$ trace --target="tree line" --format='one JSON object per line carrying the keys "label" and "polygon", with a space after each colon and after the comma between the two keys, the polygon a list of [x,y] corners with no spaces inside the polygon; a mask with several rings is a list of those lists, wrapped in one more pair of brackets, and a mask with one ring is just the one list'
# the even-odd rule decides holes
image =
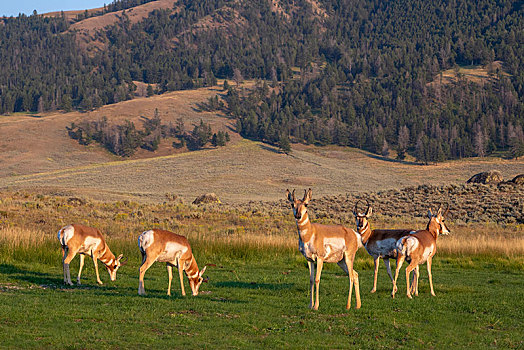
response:
{"label": "tree line", "polygon": [[[524,4],[515,1],[419,0],[382,1],[376,0],[318,0],[327,16],[319,15],[307,0],[283,0],[278,1],[285,14],[272,11],[270,2],[263,0],[239,2],[231,0],[179,0],[174,11],[170,9],[155,10],[141,22],[132,24],[124,13],[118,22],[100,31],[97,36],[108,45],[104,50],[87,53],[79,48],[64,16],[49,18],[36,15],[1,19],[0,45],[0,113],[75,109],[86,110],[132,98],[136,80],[159,86],[155,93],[214,85],[218,77],[238,81],[242,78],[267,80],[270,92],[239,93],[237,106],[232,91],[230,108],[244,136],[276,143],[296,142],[349,145],[384,154],[395,150],[400,158],[410,153],[425,162],[504,152],[519,156],[523,141],[524,107]],[[494,68],[482,83],[474,83],[460,76],[456,84],[432,84],[442,71],[465,65],[487,65],[495,67],[497,61],[503,62],[500,69]],[[115,9],[146,1],[114,2]]]}
{"label": "tree line", "polygon": [[110,123],[106,117],[92,121],[82,121],[78,123],[72,123],[66,128],[70,137],[76,140],[82,145],[86,146],[94,142],[98,143],[113,154],[123,157],[131,157],[140,148],[153,152],[157,150],[162,140],[169,138],[176,138],[172,145],[175,149],[185,147],[190,150],[198,150],[210,143],[213,147],[224,146],[231,140],[227,132],[220,131],[213,133],[210,125],[202,121],[194,126],[191,132],[185,131],[184,121],[180,117],[175,123],[163,124],[156,108],[154,117],[150,118],[142,116],[142,128],[138,129],[133,121],[125,120],[122,124]]}

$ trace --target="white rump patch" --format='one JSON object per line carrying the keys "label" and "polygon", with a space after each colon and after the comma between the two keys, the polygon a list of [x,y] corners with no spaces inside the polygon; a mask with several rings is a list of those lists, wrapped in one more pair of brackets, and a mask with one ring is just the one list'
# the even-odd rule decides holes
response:
{"label": "white rump patch", "polygon": [[74,236],[74,228],[72,225],[68,225],[59,230],[58,233],[58,239],[60,242],[62,246],[67,246],[68,241]]}
{"label": "white rump patch", "polygon": [[154,231],[152,230],[148,230],[139,235],[138,240],[138,245],[141,252],[145,253],[145,251],[148,247],[152,245],[154,241]]}
{"label": "white rump patch", "polygon": [[407,237],[407,239],[406,236],[401,238],[397,241],[397,248],[400,253],[405,256],[410,256],[413,251],[418,247],[419,243],[418,239],[414,237]]}

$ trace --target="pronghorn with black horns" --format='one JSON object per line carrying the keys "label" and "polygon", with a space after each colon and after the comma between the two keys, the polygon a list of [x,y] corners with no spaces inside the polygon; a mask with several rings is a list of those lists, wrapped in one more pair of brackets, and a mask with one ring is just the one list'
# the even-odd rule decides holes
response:
{"label": "pronghorn with black horns", "polygon": [[[431,295],[435,296],[432,279],[432,274],[431,270],[432,258],[435,255],[437,247],[437,237],[440,235],[446,235],[450,233],[444,222],[444,218],[449,211],[449,204],[446,212],[442,215],[442,209],[440,206],[436,214],[432,214],[431,208],[428,212],[429,221],[425,230],[420,230],[413,233],[408,236],[403,237],[397,241],[397,263],[392,294],[393,298],[397,290],[396,284],[399,272],[404,260],[410,262],[406,269],[407,298],[412,298],[412,294],[418,295],[419,265],[427,262],[427,266]],[[409,275],[414,269],[414,273],[410,288],[409,281]]]}
{"label": "pronghorn with black horns", "polygon": [[58,239],[61,243],[63,256],[63,263],[64,283],[72,285],[69,266],[76,254],[80,254],[80,265],[77,280],[79,285],[84,262],[85,255],[89,255],[93,261],[95,269],[97,282],[103,284],[99,277],[97,259],[99,259],[106,267],[112,281],[116,281],[116,273],[119,268],[127,263],[127,259],[121,262],[122,254],[116,258],[107,245],[99,229],[77,224],[65,226],[58,231]]}
{"label": "pronghorn with black horns", "polygon": [[362,239],[362,243],[369,255],[373,256],[374,262],[374,281],[371,293],[375,292],[377,288],[377,282],[379,263],[379,259],[382,258],[386,266],[388,274],[393,284],[393,277],[390,265],[390,258],[397,258],[396,242],[402,237],[407,235],[414,230],[410,229],[371,229],[368,219],[372,214],[372,208],[368,201],[365,213],[361,213],[358,209],[358,205],[360,201],[356,202],[353,212],[356,220],[357,231],[360,235]]}
{"label": "pronghorn with black horns", "polygon": [[[319,286],[323,264],[324,262],[333,263],[337,263],[349,277],[349,293],[346,306],[346,310],[350,308],[353,285],[355,286],[356,304],[357,309],[361,307],[358,273],[353,268],[353,264],[356,252],[361,245],[361,240],[358,234],[353,230],[340,225],[324,225],[310,222],[307,211],[307,207],[312,197],[312,190],[306,191],[302,200],[295,198],[295,190],[291,193],[287,190],[287,198],[291,204],[297,225],[299,238],[299,250],[304,256],[308,262],[310,277],[310,302],[309,307],[315,310],[319,308]],[[314,294],[316,286],[316,299]]]}
{"label": "pronghorn with black horns", "polygon": [[183,281],[183,272],[185,272],[188,278],[193,296],[198,295],[200,286],[203,282],[207,282],[207,279],[204,280],[203,275],[207,266],[200,270],[194,257],[189,243],[186,237],[165,230],[154,229],[143,232],[138,238],[138,244],[142,257],[142,264],[139,270],[139,282],[138,295],[145,295],[144,280],[144,275],[147,270],[155,261],[166,262],[168,273],[168,287],[167,294],[171,296],[172,266],[178,267],[182,295],[186,296]]}

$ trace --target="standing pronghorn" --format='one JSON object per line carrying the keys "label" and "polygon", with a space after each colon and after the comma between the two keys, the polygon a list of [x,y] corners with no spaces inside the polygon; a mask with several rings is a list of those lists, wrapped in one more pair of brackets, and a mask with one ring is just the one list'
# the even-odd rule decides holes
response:
{"label": "standing pronghorn", "polygon": [[142,264],[139,270],[139,282],[138,295],[145,295],[144,280],[144,275],[147,270],[155,261],[166,262],[168,273],[168,287],[167,294],[171,296],[172,267],[177,265],[181,285],[182,295],[185,296],[185,291],[183,281],[183,272],[184,270],[189,280],[193,296],[198,295],[200,284],[205,281],[202,276],[206,269],[205,266],[200,272],[188,241],[185,237],[168,231],[156,229],[152,229],[144,232],[138,236],[138,244],[142,257]]}
{"label": "standing pronghorn", "polygon": [[[350,283],[349,292],[346,308],[350,308],[353,285],[355,286],[356,304],[357,309],[361,307],[358,274],[353,268],[354,257],[356,252],[361,245],[361,239],[358,234],[354,231],[341,225],[324,225],[310,222],[307,211],[307,207],[312,195],[312,190],[309,189],[301,200],[295,198],[295,190],[292,194],[287,190],[287,198],[291,202],[298,229],[299,239],[299,250],[304,256],[307,259],[310,273],[310,292],[311,294],[309,307],[317,310],[319,306],[319,286],[323,264],[325,262],[336,263],[348,274]],[[316,300],[314,297],[315,285],[316,287]],[[315,262],[316,264],[316,276],[315,273]]]}
{"label": "standing pronghorn", "polygon": [[379,229],[371,230],[368,219],[372,213],[372,209],[368,202],[366,213],[360,213],[357,207],[359,202],[357,202],[353,211],[356,221],[357,231],[361,236],[363,244],[368,254],[372,256],[374,260],[374,281],[371,293],[375,293],[377,286],[377,280],[379,264],[379,259],[383,258],[391,281],[393,284],[393,277],[390,265],[390,258],[396,258],[397,256],[396,244],[398,239],[407,235],[415,230],[409,229]]}
{"label": "standing pronghorn", "polygon": [[[403,237],[397,241],[397,252],[398,250],[396,271],[393,285],[392,297],[394,297],[397,290],[396,283],[400,269],[405,259],[410,263],[406,269],[406,276],[407,294],[408,298],[412,298],[411,294],[414,293],[417,297],[418,291],[419,265],[427,262],[427,266],[431,295],[435,296],[433,286],[431,269],[432,259],[436,252],[436,248],[437,237],[441,234],[446,235],[450,233],[444,222],[444,217],[449,210],[449,206],[444,215],[442,215],[442,208],[440,207],[435,215],[429,209],[428,216],[430,220],[425,230],[420,230],[413,233],[408,236]],[[415,269],[410,288],[409,283],[409,275]]]}
{"label": "standing pronghorn", "polygon": [[121,262],[122,254],[116,258],[107,245],[101,233],[98,229],[77,224],[73,224],[64,227],[58,231],[58,239],[61,243],[63,255],[63,263],[64,283],[72,285],[69,267],[70,263],[77,253],[80,254],[80,265],[77,280],[79,285],[84,262],[85,255],[89,255],[93,260],[95,268],[97,283],[102,284],[98,271],[97,259],[99,259],[106,267],[110,276],[111,281],[116,280],[116,273],[120,266],[124,265],[127,261]]}

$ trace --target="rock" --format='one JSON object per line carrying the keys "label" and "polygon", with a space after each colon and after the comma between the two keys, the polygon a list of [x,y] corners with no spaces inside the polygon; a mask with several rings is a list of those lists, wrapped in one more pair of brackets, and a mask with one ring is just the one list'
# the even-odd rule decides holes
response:
{"label": "rock", "polygon": [[474,175],[466,182],[469,183],[492,184],[497,184],[503,181],[503,179],[502,175],[500,171],[494,170],[489,170],[491,171],[482,172]]}
{"label": "rock", "polygon": [[213,193],[207,193],[205,194],[200,196],[195,199],[192,203],[198,205],[198,204],[215,203],[221,203],[217,195]]}

